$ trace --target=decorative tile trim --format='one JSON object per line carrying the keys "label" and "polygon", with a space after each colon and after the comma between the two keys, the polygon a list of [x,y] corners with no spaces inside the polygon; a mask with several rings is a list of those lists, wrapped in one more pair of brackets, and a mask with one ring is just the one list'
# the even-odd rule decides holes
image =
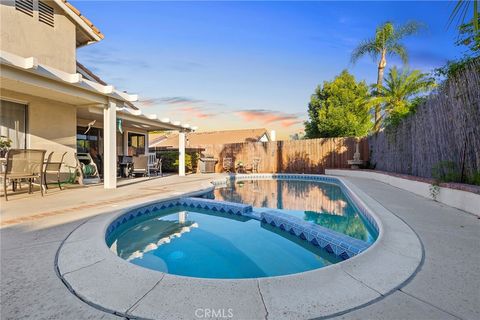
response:
{"label": "decorative tile trim", "polygon": [[252,206],[248,205],[230,202],[212,200],[210,199],[185,197],[187,198],[183,198],[163,201],[145,206],[133,209],[118,217],[108,226],[105,237],[108,238],[112,232],[125,223],[135,218],[142,217],[140,216],[156,215],[159,210],[162,210],[177,207],[187,209],[202,209],[211,210],[217,212],[237,215],[241,215],[254,218]]}
{"label": "decorative tile trim", "polygon": [[242,204],[238,203],[214,200],[210,199],[198,198],[193,198],[183,198],[179,200],[181,206],[191,208],[204,209],[209,210],[238,215],[245,215],[254,211],[251,205]]}
{"label": "decorative tile trim", "polygon": [[316,224],[302,220],[296,217],[289,215],[277,210],[271,210],[267,211],[261,212],[261,221],[285,231],[324,249],[328,252],[333,254],[345,260],[354,256],[364,251],[369,247],[368,243],[334,231]]}

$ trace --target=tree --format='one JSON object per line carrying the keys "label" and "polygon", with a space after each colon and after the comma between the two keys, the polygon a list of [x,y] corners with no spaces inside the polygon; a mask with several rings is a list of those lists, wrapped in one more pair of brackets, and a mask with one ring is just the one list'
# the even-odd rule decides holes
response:
{"label": "tree", "polygon": [[479,0],[459,0],[453,10],[450,16],[449,21],[449,26],[456,18],[461,24],[465,24],[465,18],[469,9],[471,3],[473,5],[473,15],[472,20],[473,24],[473,28],[475,32],[479,32],[479,5],[478,7]]}
{"label": "tree", "polygon": [[[377,91],[381,90],[385,70],[387,63],[387,56],[392,55],[398,55],[406,65],[408,61],[407,49],[399,42],[405,37],[417,33],[422,26],[416,22],[409,22],[402,26],[396,26],[391,22],[387,22],[377,27],[374,38],[364,40],[352,53],[351,59],[353,64],[364,55],[371,55],[374,61],[378,60],[377,84]],[[374,130],[378,130],[380,123],[380,116],[381,106],[375,106],[375,123]]]}
{"label": "tree", "polygon": [[418,104],[420,95],[429,91],[435,87],[435,82],[433,78],[427,74],[422,73],[418,70],[409,71],[408,69],[403,70],[400,72],[396,67],[390,68],[390,70],[385,80],[385,86],[382,87],[377,96],[372,97],[370,101],[370,105],[378,105],[382,106],[384,112],[382,117],[386,117],[387,123],[395,123],[413,111]]}
{"label": "tree", "polygon": [[[454,43],[458,46],[465,46],[469,49],[464,55],[468,57],[471,56],[475,57],[480,55],[480,33],[474,29],[473,21],[469,23],[460,25],[458,29],[459,31],[458,40]],[[477,23],[478,23],[480,19],[477,19]]]}
{"label": "tree", "polygon": [[371,115],[369,111],[368,100],[368,86],[364,81],[360,82],[356,81],[353,75],[352,75],[345,70],[331,82],[324,81],[323,86],[318,86],[312,96],[308,108],[309,121],[305,122],[305,132],[307,138],[335,137],[350,136],[364,136],[368,133],[372,126]]}

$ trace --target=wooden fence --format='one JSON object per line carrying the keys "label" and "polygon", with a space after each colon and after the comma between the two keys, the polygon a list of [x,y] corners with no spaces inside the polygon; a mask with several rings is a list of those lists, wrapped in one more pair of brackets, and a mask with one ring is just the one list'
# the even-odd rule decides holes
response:
{"label": "wooden fence", "polygon": [[[324,168],[348,168],[347,160],[351,160],[355,151],[356,138],[327,138],[323,139],[317,139],[286,141],[264,142],[251,142],[219,145],[205,145],[200,146],[206,150],[201,153],[211,156],[219,160],[216,166],[216,172],[222,172],[224,158],[231,158],[236,163],[241,162],[247,165],[252,164],[255,158],[260,159],[259,168],[259,172],[266,173],[324,173]],[[368,160],[369,149],[367,139],[360,139],[359,146],[362,160]]]}
{"label": "wooden fence", "polygon": [[385,130],[368,138],[371,150],[370,161],[375,169],[424,177],[431,177],[433,167],[442,161],[453,162],[464,178],[480,171],[480,57],[463,72],[450,79],[422,105],[418,107],[417,112],[405,119],[393,130]]}

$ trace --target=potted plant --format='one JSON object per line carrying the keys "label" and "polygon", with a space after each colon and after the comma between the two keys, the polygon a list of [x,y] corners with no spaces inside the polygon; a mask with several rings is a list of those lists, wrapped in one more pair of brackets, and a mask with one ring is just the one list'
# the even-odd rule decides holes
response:
{"label": "potted plant", "polygon": [[0,156],[1,158],[5,157],[6,154],[8,150],[11,146],[12,142],[12,140],[4,136],[0,136]]}

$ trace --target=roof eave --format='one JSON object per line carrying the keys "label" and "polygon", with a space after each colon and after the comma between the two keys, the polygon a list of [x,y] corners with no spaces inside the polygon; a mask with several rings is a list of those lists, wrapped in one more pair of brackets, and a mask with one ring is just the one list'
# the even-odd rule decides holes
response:
{"label": "roof eave", "polygon": [[93,25],[86,17],[81,14],[79,10],[75,8],[75,7],[65,0],[52,0],[62,9],[63,9],[66,14],[85,32],[88,37],[90,37],[90,40],[76,47],[84,46],[96,42],[101,41],[104,37],[100,30]]}

